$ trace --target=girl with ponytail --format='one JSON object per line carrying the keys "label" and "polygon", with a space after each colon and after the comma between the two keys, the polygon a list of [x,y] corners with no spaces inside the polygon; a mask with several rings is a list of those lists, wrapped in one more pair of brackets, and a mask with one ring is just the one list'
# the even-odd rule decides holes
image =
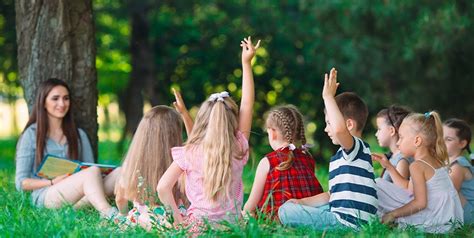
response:
{"label": "girl with ponytail", "polygon": [[[242,95],[240,109],[227,92],[216,93],[211,95],[201,106],[198,112],[188,140],[183,147],[173,147],[172,152],[173,162],[162,177],[157,187],[158,194],[163,205],[171,207],[175,223],[192,224],[191,231],[198,231],[200,222],[205,219],[214,222],[223,220],[234,221],[241,215],[239,211],[243,201],[243,193],[242,172],[249,156],[249,147],[248,142],[251,124],[254,100],[254,85],[251,62],[259,45],[260,41],[254,46],[249,37],[241,41],[243,78]],[[182,173],[186,175],[185,187],[186,195],[191,204],[185,216],[181,216],[172,193],[172,189]]]}
{"label": "girl with ponytail", "polygon": [[270,145],[274,151],[266,155],[260,162],[257,168],[253,186],[248,200],[244,207],[243,215],[249,214],[254,215],[256,209],[270,217],[278,217],[278,210],[281,205],[290,199],[294,198],[298,199],[313,196],[323,192],[322,188],[315,175],[315,162],[311,155],[307,149],[304,128],[303,117],[296,107],[290,105],[277,107],[269,111],[266,121],[266,128]]}
{"label": "girl with ponytail", "polygon": [[[444,142],[442,122],[438,113],[433,111],[422,114],[411,114],[404,119],[400,127],[398,145],[402,154],[407,157],[413,157],[415,161],[409,166],[411,179],[407,180],[397,173],[391,173],[394,184],[381,179],[377,180],[377,193],[379,200],[379,212],[383,223],[396,222],[402,227],[412,225],[431,233],[445,233],[463,223],[463,211],[457,191],[449,178],[448,167],[448,152]],[[376,158],[388,171],[396,169],[386,158]]]}

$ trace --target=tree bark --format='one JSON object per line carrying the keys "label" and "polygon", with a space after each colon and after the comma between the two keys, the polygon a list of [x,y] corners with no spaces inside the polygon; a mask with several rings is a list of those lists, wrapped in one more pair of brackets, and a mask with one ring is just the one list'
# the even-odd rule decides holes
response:
{"label": "tree bark", "polygon": [[154,51],[149,38],[150,30],[149,22],[147,18],[150,7],[149,1],[129,1],[128,6],[131,22],[131,28],[130,51],[132,68],[129,81],[127,87],[119,99],[120,106],[125,115],[126,123],[119,146],[122,149],[126,137],[134,133],[143,115],[143,110],[145,97],[149,97],[152,87],[149,82],[153,82],[155,73],[154,68]]}
{"label": "tree bark", "polygon": [[71,89],[71,95],[74,101],[73,112],[78,126],[87,132],[97,161],[98,128],[97,117],[97,102],[98,98],[97,81],[97,74],[95,64],[96,51],[95,44],[95,31],[92,4],[91,0],[72,1],[62,0],[16,0],[15,4],[18,53],[18,62],[19,78],[24,91],[24,95],[30,111],[33,105],[38,87],[41,82],[54,76],[67,82]]}

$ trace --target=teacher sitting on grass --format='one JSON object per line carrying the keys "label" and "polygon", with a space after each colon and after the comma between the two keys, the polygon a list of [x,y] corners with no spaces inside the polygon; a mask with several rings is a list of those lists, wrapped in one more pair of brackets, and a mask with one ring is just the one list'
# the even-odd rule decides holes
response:
{"label": "teacher sitting on grass", "polygon": [[106,199],[107,195],[113,195],[115,180],[118,170],[116,170],[103,179],[99,167],[90,167],[73,174],[65,174],[49,179],[38,177],[36,173],[45,155],[49,154],[83,162],[94,162],[90,143],[84,131],[77,128],[74,122],[72,112],[72,105],[69,88],[64,81],[57,79],[49,79],[40,85],[34,106],[27,124],[18,141],[16,153],[16,187],[18,191],[32,191],[31,196],[33,204],[37,207],[59,208],[65,204],[71,204],[76,208],[90,204],[106,218],[110,218],[117,212],[116,208],[110,206]]}

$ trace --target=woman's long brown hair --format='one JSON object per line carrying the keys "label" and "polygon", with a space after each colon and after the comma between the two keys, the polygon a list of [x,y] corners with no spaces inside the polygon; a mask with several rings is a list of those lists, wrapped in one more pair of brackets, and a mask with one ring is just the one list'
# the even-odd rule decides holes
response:
{"label": "woman's long brown hair", "polygon": [[78,131],[75,124],[72,113],[73,105],[73,101],[70,94],[70,90],[68,86],[64,81],[54,78],[50,78],[40,84],[34,106],[29,119],[23,131],[23,132],[35,122],[37,126],[36,131],[36,141],[35,164],[37,167],[41,164],[43,157],[49,128],[47,112],[45,108],[45,102],[48,95],[53,88],[57,86],[61,86],[66,88],[69,94],[70,100],[70,104],[69,109],[62,121],[61,126],[68,143],[68,158],[76,160],[79,159],[79,140]]}

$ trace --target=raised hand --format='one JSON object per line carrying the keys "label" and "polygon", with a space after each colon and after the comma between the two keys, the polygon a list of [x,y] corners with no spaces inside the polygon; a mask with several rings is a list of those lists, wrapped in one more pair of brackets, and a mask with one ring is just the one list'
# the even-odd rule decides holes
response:
{"label": "raised hand", "polygon": [[327,73],[325,74],[324,83],[322,94],[323,99],[329,97],[334,97],[338,88],[339,84],[337,81],[337,70],[334,68],[332,68],[329,75],[329,77]]}
{"label": "raised hand", "polygon": [[189,136],[192,130],[193,126],[193,121],[187,109],[180,93],[180,92],[172,88],[173,93],[175,97],[175,102],[173,102],[173,105],[177,111],[181,114],[186,130],[188,136]]}
{"label": "raised hand", "polygon": [[241,42],[240,46],[242,47],[242,63],[246,62],[249,63],[255,55],[256,49],[259,47],[260,43],[260,39],[255,46],[252,43],[250,35],[248,38],[244,38]]}
{"label": "raised hand", "polygon": [[175,102],[173,102],[173,105],[177,111],[181,114],[185,113],[187,110],[187,109],[181,95],[179,91],[176,91],[176,89],[172,88],[173,93],[175,97]]}

